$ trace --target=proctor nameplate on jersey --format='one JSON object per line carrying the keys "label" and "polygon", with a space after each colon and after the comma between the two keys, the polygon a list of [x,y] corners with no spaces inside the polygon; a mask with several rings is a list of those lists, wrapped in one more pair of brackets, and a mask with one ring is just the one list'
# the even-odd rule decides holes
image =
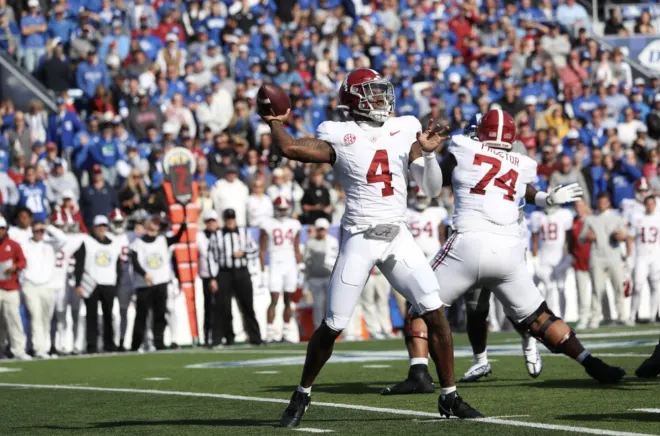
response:
{"label": "proctor nameplate on jersey", "polygon": [[400,228],[398,225],[392,224],[379,224],[369,229],[365,233],[365,238],[370,239],[386,241],[391,242],[398,235]]}

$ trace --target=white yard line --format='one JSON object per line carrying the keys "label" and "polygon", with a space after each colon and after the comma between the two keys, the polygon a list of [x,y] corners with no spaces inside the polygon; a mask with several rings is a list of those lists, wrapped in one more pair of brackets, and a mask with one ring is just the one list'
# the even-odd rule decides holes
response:
{"label": "white yard line", "polygon": [[[640,337],[651,336],[656,336],[660,333],[660,329],[647,329],[649,330],[625,331],[604,332],[598,333],[578,333],[577,336],[581,339],[597,339],[620,338]],[[520,338],[508,338],[501,342],[506,343],[516,343],[520,342]],[[497,344],[499,340],[495,339],[493,345]]]}
{"label": "white yard line", "polygon": [[166,381],[171,379],[167,377],[148,377],[150,378],[145,378],[142,380],[149,381]]}
{"label": "white yard line", "polygon": [[[0,387],[10,387],[30,389],[42,389],[126,393],[171,396],[213,398],[238,401],[246,401],[284,404],[288,404],[289,400],[283,399],[243,396],[237,395],[173,391],[146,389],[112,388],[78,386],[68,385],[56,385],[9,383],[0,383]],[[534,422],[518,421],[497,417],[492,417],[475,420],[474,422],[519,427],[535,428],[547,430],[553,430],[576,433],[593,434],[608,436],[660,436],[660,435],[647,434],[563,425],[558,425]],[[313,407],[329,407],[343,409],[408,416],[439,418],[437,413],[398,409],[325,402],[314,402]]]}
{"label": "white yard line", "polygon": [[311,428],[308,427],[304,428],[298,428],[292,429],[295,431],[313,433],[329,433],[334,431],[332,430],[327,429]]}
{"label": "white yard line", "polygon": [[660,414],[660,409],[654,408],[639,408],[637,409],[629,409],[632,411],[644,412],[649,413],[655,413]]}

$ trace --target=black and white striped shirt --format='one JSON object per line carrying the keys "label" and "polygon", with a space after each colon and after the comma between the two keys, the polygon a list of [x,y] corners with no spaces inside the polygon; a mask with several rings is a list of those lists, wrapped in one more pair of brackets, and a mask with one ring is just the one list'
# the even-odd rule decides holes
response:
{"label": "black and white striped shirt", "polygon": [[[223,228],[210,235],[208,249],[208,256],[209,270],[212,276],[217,275],[218,271],[234,269],[247,268],[253,259],[257,258],[258,254],[258,246],[250,234],[247,228],[243,227],[239,227],[234,230]],[[244,254],[239,257],[234,257],[234,252],[241,252]]]}

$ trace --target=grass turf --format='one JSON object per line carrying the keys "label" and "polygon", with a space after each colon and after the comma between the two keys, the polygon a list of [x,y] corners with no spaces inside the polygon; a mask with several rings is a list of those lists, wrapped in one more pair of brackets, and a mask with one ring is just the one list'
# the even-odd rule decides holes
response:
{"label": "grass turf", "polygon": [[[33,362],[0,361],[0,401],[4,412],[0,424],[0,435],[264,435],[290,434],[291,430],[274,427],[285,404],[254,400],[254,398],[287,401],[299,378],[301,365],[282,366],[271,363],[265,366],[225,368],[186,368],[195,364],[280,358],[296,358],[304,355],[304,345],[277,345],[256,349],[237,349],[214,352],[187,349],[180,352],[64,359]],[[405,377],[407,366],[406,358],[394,356],[392,360],[328,364],[314,386],[312,406],[305,416],[302,427],[349,435],[384,435],[452,433],[462,435],[521,435],[598,433],[602,430],[646,434],[660,434],[660,413],[637,412],[631,409],[660,408],[660,381],[639,381],[634,378],[634,370],[651,351],[658,336],[657,325],[634,329],[600,329],[596,333],[612,336],[584,339],[586,343],[600,348],[593,354],[626,355],[606,357],[606,361],[624,367],[629,374],[622,384],[614,386],[602,386],[589,379],[580,366],[566,358],[545,354],[543,375],[535,380],[528,378],[520,355],[491,355],[494,374],[481,382],[459,385],[460,394],[487,416],[515,416],[495,422],[471,422],[435,419],[437,395],[386,397],[378,395],[382,388]],[[337,343],[335,354],[345,356],[369,356],[369,352],[402,352],[402,341],[376,341],[365,343]],[[228,394],[252,398],[242,400],[216,396],[208,397],[161,395],[151,392],[109,392],[12,386],[8,384],[33,384],[91,388],[173,391],[184,393]],[[492,348],[517,345],[515,333],[491,334],[489,342]],[[457,357],[456,362],[457,379],[471,365],[470,357]],[[454,335],[458,351],[469,345],[464,335]],[[399,413],[363,410],[364,406],[404,410]],[[318,403],[335,403],[357,406],[351,409],[325,406]],[[563,429],[539,428],[544,425],[567,426]],[[1,372],[2,368],[21,369],[15,372]],[[260,374],[264,370],[278,373]]]}

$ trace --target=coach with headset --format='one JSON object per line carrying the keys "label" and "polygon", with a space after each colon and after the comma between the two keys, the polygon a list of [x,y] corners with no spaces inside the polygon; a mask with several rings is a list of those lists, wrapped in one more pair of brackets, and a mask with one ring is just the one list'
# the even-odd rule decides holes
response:
{"label": "coach with headset", "polygon": [[222,338],[226,338],[226,345],[234,344],[231,307],[232,297],[235,297],[243,318],[246,333],[250,343],[258,345],[263,343],[253,307],[253,289],[251,275],[248,266],[250,258],[257,256],[257,245],[246,227],[237,227],[236,214],[233,209],[225,209],[223,215],[224,227],[209,236],[208,254],[209,270],[214,279],[210,281],[211,290],[214,294],[212,325],[213,346],[220,346]]}

